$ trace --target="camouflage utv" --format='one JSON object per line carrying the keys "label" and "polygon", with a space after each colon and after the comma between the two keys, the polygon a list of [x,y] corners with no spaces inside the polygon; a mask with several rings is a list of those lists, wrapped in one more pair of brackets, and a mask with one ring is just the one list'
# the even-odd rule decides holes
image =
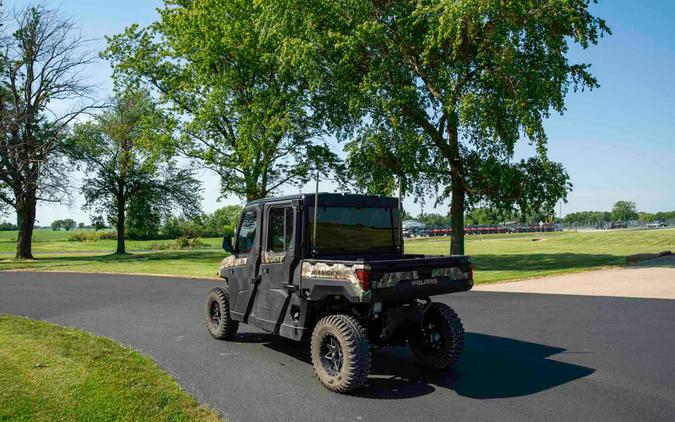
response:
{"label": "camouflage utv", "polygon": [[241,322],[252,325],[268,332],[298,341],[309,340],[313,365],[317,376],[327,389],[341,393],[352,391],[363,385],[371,369],[371,348],[392,345],[408,345],[421,365],[441,370],[448,368],[458,360],[463,349],[464,331],[459,317],[447,304],[430,301],[431,296],[466,291],[473,287],[471,259],[466,256],[432,256],[404,254],[398,198],[362,195],[318,193],[264,199],[250,202],[243,211],[234,238],[223,240],[223,248],[231,254],[222,261],[219,274],[225,284],[210,291],[205,304],[206,322],[210,334],[217,339],[233,339]]}

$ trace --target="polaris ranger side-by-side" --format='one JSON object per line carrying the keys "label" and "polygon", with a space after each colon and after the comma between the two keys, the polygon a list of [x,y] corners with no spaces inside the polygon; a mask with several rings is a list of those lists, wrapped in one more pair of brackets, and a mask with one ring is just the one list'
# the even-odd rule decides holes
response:
{"label": "polaris ranger side-by-side", "polygon": [[371,369],[371,347],[407,344],[420,364],[437,369],[446,369],[457,361],[463,349],[464,331],[459,317],[448,305],[431,302],[430,296],[470,290],[473,284],[471,259],[466,256],[432,256],[404,254],[398,199],[378,196],[319,193],[256,200],[248,203],[243,211],[233,241],[224,238],[223,248],[232,254],[222,261],[219,274],[226,286],[212,289],[205,303],[206,323],[211,336],[220,339],[233,339],[241,321],[274,334],[296,340],[311,340],[311,358],[316,374],[325,387],[336,392],[349,392],[363,385]]}

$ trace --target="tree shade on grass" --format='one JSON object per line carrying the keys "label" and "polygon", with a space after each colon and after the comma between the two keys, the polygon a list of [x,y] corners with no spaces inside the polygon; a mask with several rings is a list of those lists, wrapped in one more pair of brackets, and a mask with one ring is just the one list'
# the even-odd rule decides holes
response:
{"label": "tree shade on grass", "polygon": [[33,421],[54,420],[64,421],[99,420],[149,420],[176,421],[187,420],[216,421],[221,420],[217,414],[185,393],[174,379],[163,372],[155,362],[137,352],[122,346],[110,339],[96,336],[74,329],[25,318],[0,314],[0,420],[29,420]]}

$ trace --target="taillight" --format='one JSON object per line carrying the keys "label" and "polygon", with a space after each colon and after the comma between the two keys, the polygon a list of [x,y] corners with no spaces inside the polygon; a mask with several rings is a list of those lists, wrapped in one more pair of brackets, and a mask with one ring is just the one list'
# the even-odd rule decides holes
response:
{"label": "taillight", "polygon": [[469,280],[473,280],[473,265],[471,264],[468,265],[467,275]]}
{"label": "taillight", "polygon": [[362,269],[358,269],[356,270],[355,271],[355,275],[361,287],[364,291],[366,291],[370,290],[371,286],[371,272],[368,270]]}

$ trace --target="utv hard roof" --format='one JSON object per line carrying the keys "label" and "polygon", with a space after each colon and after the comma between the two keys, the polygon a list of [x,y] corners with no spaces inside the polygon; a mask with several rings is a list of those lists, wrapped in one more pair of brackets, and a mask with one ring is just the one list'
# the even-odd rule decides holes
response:
{"label": "utv hard roof", "polygon": [[[351,194],[349,193],[338,193],[318,192],[318,204],[322,206],[342,206],[365,207],[388,208],[398,208],[398,198],[378,195]],[[302,193],[298,194],[258,199],[248,202],[246,206],[257,205],[265,203],[298,200],[302,200],[308,206],[313,206],[316,194],[312,193]]]}

